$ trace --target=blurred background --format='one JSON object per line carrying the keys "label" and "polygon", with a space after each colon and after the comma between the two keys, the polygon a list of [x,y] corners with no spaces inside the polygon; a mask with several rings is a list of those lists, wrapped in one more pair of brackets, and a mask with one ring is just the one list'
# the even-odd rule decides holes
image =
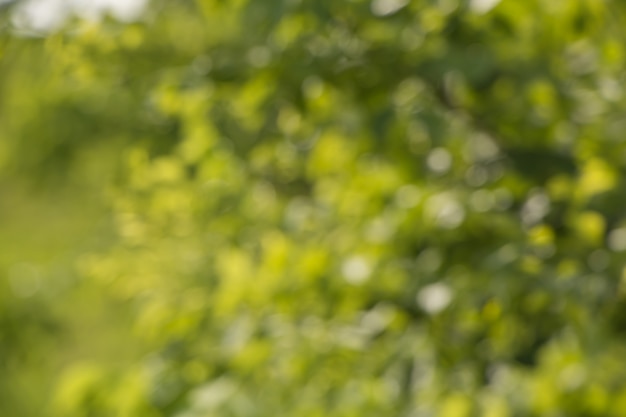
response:
{"label": "blurred background", "polygon": [[622,416],[626,414],[626,320],[625,113],[626,4],[618,1],[404,0],[229,0],[97,0],[0,1],[0,415],[9,417],[112,416],[129,417],[404,416],[409,417]]}

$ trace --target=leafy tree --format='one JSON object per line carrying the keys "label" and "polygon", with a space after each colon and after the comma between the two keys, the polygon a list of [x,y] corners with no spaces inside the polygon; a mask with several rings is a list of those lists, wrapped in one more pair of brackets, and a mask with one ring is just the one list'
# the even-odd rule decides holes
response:
{"label": "leafy tree", "polygon": [[[77,20],[41,37],[5,31],[0,48],[0,188],[19,203],[2,207],[22,249],[2,260],[11,293],[1,299],[5,385],[18,377],[32,384],[29,393],[16,390],[4,414],[67,416],[444,416],[623,416],[626,406],[625,370],[619,366],[625,350],[626,313],[622,280],[626,233],[622,209],[626,144],[622,139],[625,6],[615,1],[524,2],[498,1],[232,1],[154,1],[139,22]],[[38,244],[23,236],[32,222],[46,239]],[[27,405],[32,395],[49,399],[48,406]],[[21,218],[26,206],[42,218]],[[31,268],[42,268],[42,277],[32,278]],[[62,214],[52,209],[63,198]]]}

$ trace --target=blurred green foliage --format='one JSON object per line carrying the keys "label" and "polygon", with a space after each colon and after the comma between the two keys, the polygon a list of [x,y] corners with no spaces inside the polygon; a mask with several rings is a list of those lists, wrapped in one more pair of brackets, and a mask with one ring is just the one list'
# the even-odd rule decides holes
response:
{"label": "blurred green foliage", "polygon": [[139,22],[74,20],[46,35],[13,28],[10,7],[3,8],[0,54],[0,412],[2,416],[238,417],[274,415],[360,417],[388,415],[413,417],[620,416],[626,415],[626,338],[626,221],[623,211],[626,162],[625,117],[626,4],[616,1],[372,0],[154,1]]}

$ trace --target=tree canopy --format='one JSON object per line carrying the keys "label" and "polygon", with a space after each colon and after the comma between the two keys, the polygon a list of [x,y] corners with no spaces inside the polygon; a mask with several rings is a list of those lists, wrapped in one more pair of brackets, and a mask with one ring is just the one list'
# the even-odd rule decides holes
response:
{"label": "tree canopy", "polygon": [[15,24],[16,2],[2,8],[0,44],[0,410],[5,416],[260,417],[282,415],[316,417],[404,416],[408,417],[623,416],[626,412],[626,368],[620,365],[626,353],[626,219],[622,210],[626,188],[625,114],[626,4],[616,1],[378,0],[152,1],[137,21],[74,18],[46,33]]}

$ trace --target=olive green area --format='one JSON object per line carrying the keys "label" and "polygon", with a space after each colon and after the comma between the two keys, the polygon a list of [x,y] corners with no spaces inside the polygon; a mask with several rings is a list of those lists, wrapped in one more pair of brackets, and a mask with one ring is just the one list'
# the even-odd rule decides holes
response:
{"label": "olive green area", "polygon": [[18,1],[0,8],[0,415],[4,417],[518,417],[626,416],[626,135],[626,2],[614,0],[525,1],[385,0],[154,0],[138,22],[72,20],[49,34],[14,28],[10,15]]}

